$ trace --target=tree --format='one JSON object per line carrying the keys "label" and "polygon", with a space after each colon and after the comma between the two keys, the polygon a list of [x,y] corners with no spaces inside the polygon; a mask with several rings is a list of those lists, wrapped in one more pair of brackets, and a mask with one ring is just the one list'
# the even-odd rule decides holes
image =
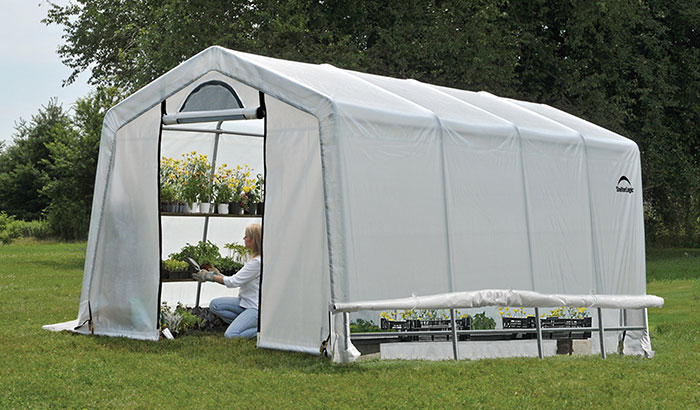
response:
{"label": "tree", "polygon": [[95,90],[88,96],[76,102],[72,120],[73,128],[56,134],[54,140],[46,144],[49,156],[43,161],[50,176],[41,190],[41,194],[50,201],[45,211],[47,220],[53,231],[60,238],[70,240],[86,238],[88,232],[102,124],[106,111],[118,102],[120,96],[115,88]]}
{"label": "tree", "polygon": [[45,22],[64,27],[66,44],[58,48],[65,64],[74,69],[68,83],[79,73],[91,67],[93,84],[117,86],[128,92],[140,88],[194,54],[213,44],[264,55],[313,63],[331,63],[339,67],[460,88],[491,91],[500,95],[549,104],[634,139],[641,149],[645,201],[647,207],[649,243],[654,243],[666,234],[683,238],[684,243],[700,243],[700,138],[696,127],[700,119],[700,40],[697,27],[700,20],[700,1],[632,0],[609,1],[597,0],[538,0],[511,2],[504,0],[360,0],[352,2],[333,0],[235,0],[230,2],[171,0],[77,0],[78,4],[52,5]]}
{"label": "tree", "polygon": [[609,2],[537,0],[513,3],[509,9],[514,16],[522,50],[518,69],[518,96],[550,104],[629,137],[637,142],[641,153],[645,206],[647,210],[647,243],[658,243],[667,235],[688,244],[700,242],[700,168],[697,155],[698,131],[689,124],[698,120],[699,55],[697,45],[698,2],[683,3],[656,1],[627,1]]}
{"label": "tree", "polygon": [[212,0],[193,2],[178,0],[157,1],[151,0],[137,1],[78,0],[78,4],[63,6],[52,4],[44,23],[64,26],[66,43],[58,49],[64,63],[74,70],[66,82],[70,82],[81,72],[91,67],[90,83],[116,86],[129,91],[142,87],[160,75],[208,46],[216,44],[239,50],[312,63],[331,62],[341,67],[380,74],[414,78],[446,85],[487,88],[497,92],[509,89],[515,62],[515,38],[506,31],[505,16],[500,10],[505,0],[482,0],[477,2],[408,0],[378,1],[362,0],[354,2],[297,0],[293,1],[268,0],[220,2]]}
{"label": "tree", "polygon": [[68,132],[72,132],[72,126],[68,115],[55,99],[51,99],[48,104],[40,109],[37,115],[33,116],[29,122],[21,119],[16,127],[16,132],[13,137],[13,142],[0,153],[0,209],[21,219],[28,220],[39,219],[50,200],[39,194],[47,180],[50,176],[48,170],[49,165],[44,160],[49,154],[46,144],[50,143],[56,139],[58,135]]}

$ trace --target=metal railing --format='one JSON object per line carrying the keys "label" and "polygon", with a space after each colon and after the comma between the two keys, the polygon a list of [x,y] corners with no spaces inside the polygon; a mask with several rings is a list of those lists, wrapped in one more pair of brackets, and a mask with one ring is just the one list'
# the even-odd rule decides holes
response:
{"label": "metal railing", "polygon": [[[645,325],[633,326],[627,325],[604,327],[602,308],[597,308],[598,320],[598,326],[584,327],[542,327],[539,312],[539,308],[535,308],[535,328],[519,328],[476,330],[456,330],[455,309],[450,309],[451,330],[406,331],[396,332],[380,332],[352,333],[350,338],[359,340],[404,337],[434,336],[441,335],[450,336],[454,359],[459,361],[459,356],[457,343],[460,335],[482,335],[525,334],[535,333],[538,347],[538,355],[540,359],[544,359],[543,342],[543,334],[567,332],[599,332],[601,357],[606,360],[606,349],[604,332],[621,331],[641,331],[648,330],[646,316],[648,312],[644,308]],[[343,312],[345,318],[349,323],[349,312]]]}

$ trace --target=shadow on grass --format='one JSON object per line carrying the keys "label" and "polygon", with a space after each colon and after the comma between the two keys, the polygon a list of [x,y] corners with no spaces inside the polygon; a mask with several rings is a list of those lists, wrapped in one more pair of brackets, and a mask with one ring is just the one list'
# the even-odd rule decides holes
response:
{"label": "shadow on grass", "polygon": [[27,263],[29,265],[36,265],[39,267],[44,267],[49,268],[53,270],[78,270],[83,271],[85,259],[84,256],[78,257],[77,256],[74,258],[67,258],[56,260],[48,260],[44,259],[40,260],[32,260]]}
{"label": "shadow on grass", "polygon": [[130,339],[123,337],[94,336],[86,335],[74,335],[89,339],[86,348],[93,350],[112,351],[127,355],[133,353],[161,356],[176,355],[198,363],[213,363],[243,370],[277,370],[286,372],[297,371],[309,374],[342,374],[363,372],[368,370],[356,365],[333,364],[329,358],[303,353],[257,348],[255,340],[225,339],[222,332],[207,331],[196,334],[194,333],[178,337],[174,340],[147,341]]}

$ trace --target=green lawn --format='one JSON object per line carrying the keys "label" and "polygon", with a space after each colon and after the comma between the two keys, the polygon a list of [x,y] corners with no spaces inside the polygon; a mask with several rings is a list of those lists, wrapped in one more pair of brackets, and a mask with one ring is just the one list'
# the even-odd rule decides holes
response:
{"label": "green lawn", "polygon": [[543,360],[527,358],[453,362],[387,361],[369,360],[350,365],[334,365],[326,359],[302,354],[256,349],[253,341],[230,341],[217,334],[182,337],[173,341],[151,342],[43,331],[40,325],[76,319],[81,287],[85,243],[41,243],[25,241],[0,248],[0,293],[3,316],[7,319],[0,332],[0,408],[230,408],[441,408],[470,407],[505,408],[700,408],[700,256],[700,250],[665,250],[648,252],[648,293],[666,298],[664,309],[649,309],[655,359],[610,355],[606,361],[597,356],[586,357],[560,356]]}

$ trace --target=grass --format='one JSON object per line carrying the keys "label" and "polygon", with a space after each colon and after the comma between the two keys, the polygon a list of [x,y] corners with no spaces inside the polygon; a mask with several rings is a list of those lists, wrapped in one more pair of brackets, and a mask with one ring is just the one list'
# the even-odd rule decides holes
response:
{"label": "grass", "polygon": [[0,334],[0,408],[333,408],[444,408],[467,407],[508,408],[700,408],[700,284],[700,250],[668,250],[648,252],[649,292],[666,298],[666,307],[648,311],[656,356],[653,360],[613,355],[602,361],[599,357],[559,356],[542,360],[527,358],[453,362],[391,361],[368,360],[351,365],[333,365],[327,359],[296,353],[257,349],[253,341],[227,341],[218,334],[203,334],[161,343],[43,331],[41,325],[77,318],[85,244],[24,241],[0,248],[0,300],[4,321]]}

